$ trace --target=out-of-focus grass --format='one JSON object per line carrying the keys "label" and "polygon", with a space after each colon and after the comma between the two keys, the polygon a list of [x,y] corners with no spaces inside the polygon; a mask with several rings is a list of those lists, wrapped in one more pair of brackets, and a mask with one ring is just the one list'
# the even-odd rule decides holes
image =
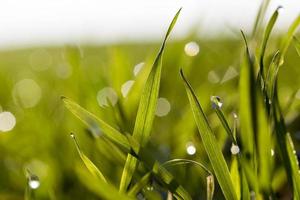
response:
{"label": "out-of-focus grass", "polygon": [[[69,136],[70,132],[75,132],[82,150],[94,163],[111,183],[118,186],[126,158],[123,152],[118,151],[113,144],[108,143],[100,130],[89,130],[64,108],[60,98],[61,94],[69,97],[117,129],[122,128],[122,132],[132,133],[141,92],[158,48],[159,43],[127,44],[104,46],[91,46],[43,47],[19,50],[1,50],[0,55],[0,105],[3,111],[9,111],[16,116],[16,125],[12,131],[1,133],[0,138],[0,199],[23,199],[27,183],[24,167],[39,177],[40,187],[32,192],[37,199],[95,199],[99,198],[86,185],[91,179],[82,171],[84,167]],[[170,103],[171,109],[167,116],[155,117],[151,136],[147,148],[157,160],[162,163],[170,159],[181,158],[191,159],[203,163],[211,169],[208,158],[198,133],[178,70],[183,67],[189,81],[193,86],[215,134],[218,143],[222,148],[225,159],[229,161],[231,157],[230,148],[231,143],[227,138],[227,134],[211,106],[210,97],[214,95],[220,96],[224,104],[224,115],[229,119],[229,124],[233,123],[232,112],[237,112],[239,101],[238,87],[239,75],[227,80],[225,74],[232,74],[234,70],[239,74],[241,53],[244,47],[241,37],[233,39],[219,37],[219,39],[197,39],[201,51],[194,57],[187,56],[184,51],[185,44],[196,38],[188,38],[178,41],[170,41],[165,50],[159,97],[165,97]],[[300,58],[292,46],[288,49],[284,65],[280,69],[278,83],[280,101],[284,109],[289,103],[289,97],[300,89],[299,68]],[[200,168],[189,166],[177,166],[168,169],[176,176],[176,180],[194,197],[206,198],[206,172]],[[24,79],[33,79],[41,90],[41,98],[34,107],[26,108],[14,91],[15,84]],[[299,93],[297,93],[293,103],[285,113],[287,127],[298,150],[299,131]],[[118,103],[112,108],[99,106],[96,93],[104,87],[112,87],[118,95]],[[287,195],[287,179],[282,170],[282,163],[275,166],[272,185],[280,195]],[[129,80],[136,80],[126,99],[122,96],[121,85]],[[271,38],[265,56],[266,61],[271,59],[270,52],[275,49],[277,38]],[[145,66],[135,78],[133,73],[134,65],[145,61]],[[187,145],[192,142],[198,151],[193,155],[187,154]],[[223,198],[220,188],[216,182],[215,199]],[[279,161],[279,152],[274,148],[275,163]],[[30,97],[32,88],[24,87],[21,91],[28,91]],[[136,173],[134,177],[138,179],[144,175]],[[101,137],[94,141],[95,134]],[[157,193],[149,191],[151,197]],[[142,171],[145,166],[141,165]],[[153,187],[157,187],[154,182]]]}

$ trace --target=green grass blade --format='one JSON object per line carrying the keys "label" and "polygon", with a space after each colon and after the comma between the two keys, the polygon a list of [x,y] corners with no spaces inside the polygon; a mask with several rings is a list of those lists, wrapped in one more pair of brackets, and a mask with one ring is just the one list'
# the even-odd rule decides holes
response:
{"label": "green grass blade", "polygon": [[81,183],[91,191],[102,199],[113,200],[117,199],[120,200],[132,200],[135,198],[130,197],[125,194],[121,193],[112,185],[108,183],[106,183],[102,180],[94,176],[89,172],[81,167],[80,165],[76,165],[75,168],[78,177]]}
{"label": "green grass blade", "polygon": [[253,38],[257,33],[263,21],[264,17],[266,13],[266,11],[270,2],[270,0],[263,0],[261,4],[257,15],[255,21],[253,28],[252,35]]}
{"label": "green grass blade", "polygon": [[107,182],[104,176],[101,172],[95,165],[81,150],[74,134],[72,133],[71,132],[71,137],[73,140],[80,157],[86,167],[93,176],[100,179],[101,180],[106,183]]}
{"label": "green grass blade", "polygon": [[266,87],[268,98],[272,101],[274,97],[275,85],[279,68],[279,64],[281,56],[280,52],[278,50],[274,55],[271,61],[268,71],[266,79]]}
{"label": "green grass blade", "polygon": [[207,179],[207,200],[213,200],[214,190],[215,190],[214,177],[213,175],[210,175],[206,177]]}
{"label": "green grass blade", "polygon": [[238,168],[239,167],[238,165],[238,161],[236,156],[235,155],[232,159],[230,168],[230,172],[231,178],[234,183],[234,186],[237,196],[238,199],[241,199],[241,181],[240,172]]}
{"label": "green grass blade", "polygon": [[295,151],[294,145],[292,141],[291,137],[289,133],[287,133],[286,140],[287,149],[289,157],[291,161],[291,166],[293,181],[293,191],[294,199],[300,199],[300,183],[299,166],[298,159],[296,153],[296,149]]}
{"label": "green grass blade", "polygon": [[213,175],[211,171],[203,164],[199,162],[193,160],[185,159],[174,159],[167,161],[161,165],[167,167],[171,166],[180,165],[192,164],[198,166],[207,172],[208,174]]}
{"label": "green grass blade", "polygon": [[156,105],[159,92],[160,82],[162,63],[162,58],[166,42],[168,38],[170,33],[174,26],[180,13],[181,9],[176,13],[169,27],[162,44],[158,54],[155,60],[150,73],[148,77],[141,95],[140,102],[137,113],[135,125],[133,133],[134,138],[141,143],[142,147],[147,143],[152,128],[152,124],[155,116]]}
{"label": "green grass blade", "polygon": [[299,56],[300,56],[300,41],[295,37],[293,37],[294,43],[294,45]]}
{"label": "green grass blade", "polygon": [[[105,122],[87,111],[74,102],[64,97],[63,96],[63,100],[67,108],[77,117],[85,124],[88,126],[99,126],[105,135],[111,140],[125,149],[127,153],[132,153],[133,155],[129,154],[137,159],[138,154],[137,149],[139,149],[139,143],[130,135],[124,135],[114,128],[109,125]],[[170,191],[179,197],[187,199],[191,199],[188,194],[183,187],[178,184],[175,179],[164,167],[160,166],[157,174],[155,174],[156,178],[162,181]],[[147,167],[150,171],[152,169],[151,165],[146,163],[157,163],[155,160],[151,161],[146,160],[141,156],[140,162],[143,162]],[[178,188],[174,188],[172,185],[168,185],[166,181],[170,181],[170,180],[178,186]]]}
{"label": "green grass blade", "polygon": [[241,65],[239,85],[240,100],[239,102],[240,104],[239,109],[241,136],[242,134],[241,141],[244,155],[248,155],[250,164],[254,170],[255,150],[254,130],[255,124],[255,107],[256,109],[255,100],[256,88],[255,84],[254,71],[254,62],[252,61],[247,42],[245,36],[242,31],[242,36],[243,36],[246,48],[246,52],[243,58]]}
{"label": "green grass blade", "polygon": [[271,190],[271,184],[270,186],[271,179],[271,175],[270,171],[274,170],[273,169],[271,165],[272,165],[271,144],[272,139],[271,136],[271,132],[268,119],[267,112],[264,105],[263,98],[260,92],[258,90],[256,96],[257,96],[256,100],[257,110],[256,120],[257,128],[257,143],[258,165],[258,174],[260,186],[260,189],[266,197],[270,194]]}
{"label": "green grass blade", "polygon": [[280,64],[281,66],[284,62],[284,58],[290,44],[293,38],[293,36],[300,24],[300,15],[298,15],[298,16],[293,22],[284,38],[282,39],[280,49],[281,55]]}
{"label": "green grass blade", "polygon": [[215,174],[223,193],[226,199],[234,200],[238,198],[237,197],[233,185],[227,165],[225,159],[213,133],[205,115],[195,94],[192,88],[184,76],[182,69],[180,73],[184,83],[189,101],[193,112],[195,121],[199,131],[204,146],[209,158]]}
{"label": "green grass blade", "polygon": [[278,12],[281,7],[279,6],[275,11],[271,17],[267,25],[266,30],[265,29],[264,35],[260,52],[260,60],[259,58],[260,64],[260,73],[264,79],[265,76],[264,73],[264,58],[267,45],[271,32],[277,20],[279,13],[280,12]]}
{"label": "green grass blade", "polygon": [[[158,54],[155,60],[150,73],[145,84],[141,97],[140,102],[137,113],[136,120],[133,133],[133,137],[139,142],[141,146],[145,146],[149,138],[152,126],[154,120],[158,97],[159,93],[161,72],[162,66],[162,58],[166,42],[175,24],[180,13],[181,9],[180,8],[174,17],[168,29],[160,49]],[[138,162],[136,158],[129,154],[126,161],[123,172],[120,184],[120,191],[126,191],[132,179],[135,169],[137,166]]]}
{"label": "green grass blade", "polygon": [[128,194],[131,196],[136,196],[138,193],[139,192],[151,181],[152,172],[148,172],[129,190]]}
{"label": "green grass blade", "polygon": [[130,151],[131,148],[126,136],[125,136],[115,129],[102,120],[97,117],[83,108],[76,103],[65,97],[62,97],[65,106],[78,118],[88,127],[90,128],[94,128],[96,127],[102,131],[105,135],[107,137],[116,143],[120,145],[126,149],[126,150]]}
{"label": "green grass blade", "polygon": [[275,131],[276,135],[278,148],[286,171],[289,183],[292,185],[293,192],[295,199],[299,199],[300,195],[300,177],[297,157],[293,154],[295,153],[294,146],[289,134],[288,135],[287,131],[279,104],[277,93],[277,89],[276,88],[275,95],[273,106],[274,116],[273,115],[274,121]]}
{"label": "green grass blade", "polygon": [[169,172],[161,165],[157,162],[155,162],[153,166],[152,171],[156,179],[157,180],[162,184],[166,186],[173,194],[177,199],[190,200],[192,199],[189,194],[182,186],[178,184],[172,174]]}
{"label": "green grass blade", "polygon": [[232,130],[230,129],[229,125],[221,108],[221,106],[218,106],[219,102],[219,97],[215,96],[213,96],[212,95],[211,100],[213,104],[213,107],[216,113],[224,128],[228,135],[231,139],[234,144],[237,145],[236,137]]}
{"label": "green grass blade", "polygon": [[199,167],[205,171],[209,174],[207,177],[207,200],[212,200],[214,192],[215,185],[214,184],[214,177],[211,171],[203,164],[199,162],[193,160],[185,159],[172,159],[162,164],[162,166],[168,167],[172,166],[181,165],[192,164]]}

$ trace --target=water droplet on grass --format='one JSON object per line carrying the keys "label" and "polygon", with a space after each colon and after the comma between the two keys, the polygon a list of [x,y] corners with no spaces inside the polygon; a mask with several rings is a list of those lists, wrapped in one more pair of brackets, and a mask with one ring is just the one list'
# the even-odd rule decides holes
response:
{"label": "water droplet on grass", "polygon": [[15,104],[18,105],[19,105],[25,108],[31,108],[37,105],[41,98],[41,96],[42,92],[40,87],[34,80],[30,79],[24,79],[19,81],[15,84],[15,85],[13,89],[13,99]]}
{"label": "water droplet on grass", "polygon": [[0,115],[0,131],[5,132],[9,131],[13,129],[16,123],[16,120],[14,115],[10,112],[1,112]]}
{"label": "water droplet on grass", "polygon": [[184,48],[184,50],[186,54],[187,55],[193,57],[191,56],[195,56],[199,53],[200,49],[199,46],[196,42],[192,41],[192,42],[187,43]]}
{"label": "water droplet on grass", "polygon": [[271,150],[271,156],[274,156],[275,154],[275,152],[272,148]]}
{"label": "water droplet on grass", "polygon": [[130,81],[126,81],[121,87],[121,92],[124,98],[126,98],[130,90],[135,82],[134,80],[128,80]]}
{"label": "water droplet on grass", "polygon": [[238,117],[236,113],[234,111],[233,114],[232,114],[234,119],[238,119]]}
{"label": "water droplet on grass", "polygon": [[146,64],[144,62],[140,62],[142,63],[137,63],[139,64],[135,65],[133,72],[134,76],[137,76],[138,74],[144,66]]}
{"label": "water droplet on grass", "polygon": [[166,98],[159,98],[157,102],[157,106],[155,114],[156,114],[156,116],[162,117],[167,115],[170,111],[171,110],[171,106],[169,102]]}
{"label": "water droplet on grass", "polygon": [[240,149],[238,145],[235,145],[233,143],[230,150],[233,155],[235,155],[239,153],[240,151]]}
{"label": "water droplet on grass", "polygon": [[208,81],[212,83],[218,83],[220,80],[220,78],[217,73],[213,70],[209,72],[208,75]]}
{"label": "water droplet on grass", "polygon": [[114,89],[109,87],[106,87],[102,89],[97,93],[97,98],[98,104],[102,107],[109,106],[109,101],[113,106],[117,103],[118,99],[117,93],[116,93]]}
{"label": "water droplet on grass", "polygon": [[38,176],[34,175],[30,175],[28,182],[29,185],[31,189],[36,189],[40,186],[40,182]]}
{"label": "water droplet on grass", "polygon": [[186,146],[186,151],[188,155],[194,155],[196,152],[196,148],[192,142],[188,142]]}
{"label": "water droplet on grass", "polygon": [[223,103],[221,102],[221,98],[217,96],[211,96],[212,108],[214,109],[218,109],[216,108],[220,109],[222,107]]}
{"label": "water droplet on grass", "polygon": [[154,187],[152,186],[148,186],[145,188],[149,191],[153,191],[154,189]]}

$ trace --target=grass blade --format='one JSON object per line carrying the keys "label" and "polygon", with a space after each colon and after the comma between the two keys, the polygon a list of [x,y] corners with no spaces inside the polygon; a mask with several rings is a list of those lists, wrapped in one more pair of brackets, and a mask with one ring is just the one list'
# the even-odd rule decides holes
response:
{"label": "grass blade", "polygon": [[289,134],[288,135],[287,131],[279,104],[277,93],[277,89],[276,88],[273,106],[274,116],[273,115],[274,121],[275,130],[277,141],[277,143],[282,160],[284,164],[288,179],[289,183],[292,184],[293,194],[295,199],[299,199],[300,197],[300,177],[298,164],[298,160],[294,153],[295,153],[294,146]]}
{"label": "grass blade", "polygon": [[293,37],[294,43],[294,45],[299,56],[300,56],[300,41],[295,37]]}
{"label": "grass blade", "polygon": [[226,199],[234,200],[238,198],[237,197],[233,185],[227,165],[225,159],[213,133],[209,125],[206,117],[194,92],[192,88],[186,79],[181,69],[180,73],[184,83],[189,101],[193,112],[195,121],[199,131],[204,146],[207,153],[217,179],[224,195]]}
{"label": "grass blade", "polygon": [[181,9],[176,13],[168,29],[160,49],[158,54],[155,60],[150,73],[148,77],[141,95],[140,102],[137,113],[135,125],[133,133],[134,138],[141,143],[141,146],[144,146],[147,142],[149,138],[152,127],[153,122],[155,115],[157,100],[159,92],[160,82],[162,63],[162,58],[166,42],[168,38],[170,33],[174,26],[180,13]]}
{"label": "grass blade", "polygon": [[138,193],[139,192],[151,181],[152,172],[149,172],[147,173],[132,187],[128,193],[131,196],[136,196]]}
{"label": "grass blade", "polygon": [[296,153],[296,151],[293,144],[291,137],[289,133],[287,133],[286,140],[287,149],[289,157],[291,161],[291,166],[293,181],[293,191],[294,199],[300,199],[300,183],[299,166],[298,159]]}
{"label": "grass blade", "polygon": [[135,198],[130,197],[125,194],[121,193],[112,185],[108,183],[106,183],[102,180],[94,176],[89,172],[81,167],[80,165],[76,165],[75,168],[78,177],[82,184],[85,186],[91,191],[97,195],[102,199],[115,200],[115,199],[122,200],[132,200]]}
{"label": "grass blade", "polygon": [[78,118],[88,127],[90,128],[94,128],[96,127],[102,131],[105,135],[107,137],[111,140],[125,148],[126,150],[130,151],[131,148],[126,136],[125,136],[115,129],[102,120],[97,117],[83,108],[76,103],[69,99],[65,97],[60,98],[63,100],[65,106]]}
{"label": "grass blade", "polygon": [[274,55],[270,64],[267,75],[266,80],[266,87],[268,98],[269,99],[272,101],[274,97],[275,85],[279,68],[280,60],[281,56],[279,51],[277,51]]}
{"label": "grass blade", "polygon": [[[152,127],[153,122],[155,115],[156,108],[159,91],[162,63],[162,58],[166,42],[168,38],[170,33],[174,26],[180,13],[181,9],[180,8],[174,17],[168,29],[160,49],[158,54],[155,60],[150,73],[145,84],[141,97],[140,102],[137,113],[136,120],[133,133],[133,137],[139,142],[141,146],[145,146],[149,138]],[[123,172],[120,184],[120,191],[126,191],[132,179],[133,175],[139,161],[129,153],[128,155]]]}
{"label": "grass blade", "polygon": [[213,175],[209,175],[208,177],[207,175],[207,200],[213,200],[213,196],[215,188],[214,180],[214,176]]}
{"label": "grass blade", "polygon": [[81,150],[74,134],[72,133],[71,132],[71,137],[73,140],[80,157],[86,167],[93,176],[101,180],[106,183],[108,183],[107,182],[104,176],[101,172],[95,165]]}
{"label": "grass blade", "polygon": [[[172,174],[167,171],[163,166],[159,165],[157,161],[153,160],[145,159],[144,160],[142,155],[138,155],[139,143],[130,135],[124,135],[117,130],[112,127],[102,120],[98,118],[84,109],[74,102],[64,97],[63,96],[63,100],[67,108],[77,117],[85,124],[89,127],[90,126],[99,126],[103,132],[107,137],[109,139],[113,141],[125,149],[127,153],[131,153],[130,155],[137,159],[141,159],[140,162],[143,162],[148,169],[152,171],[152,166],[156,163],[158,171],[153,175],[164,184],[173,194],[182,199],[191,199],[188,194],[183,187],[178,184]],[[169,181],[173,183],[178,187],[174,187],[173,185],[168,185]],[[121,138],[121,140],[118,139]]]}
{"label": "grass blade", "polygon": [[259,11],[256,17],[255,22],[253,28],[254,26],[252,33],[252,37],[254,37],[257,33],[263,21],[263,19],[266,13],[266,11],[270,2],[270,0],[263,0],[259,9]]}
{"label": "grass blade", "polygon": [[207,200],[212,200],[214,192],[215,185],[214,184],[214,177],[212,173],[206,166],[199,162],[193,160],[185,159],[172,159],[174,160],[170,160],[164,163],[163,162],[163,166],[167,167],[171,166],[180,165],[192,164],[197,166],[201,168],[206,171],[209,175],[207,177]]}
{"label": "grass blade", "polygon": [[235,134],[232,132],[227,121],[223,112],[221,108],[221,106],[218,106],[219,102],[219,97],[215,96],[213,96],[212,95],[211,100],[213,104],[213,107],[216,113],[224,128],[228,135],[231,139],[234,144],[237,145],[237,142]]}
{"label": "grass blade", "polygon": [[255,165],[254,159],[255,161],[255,141],[254,136],[255,120],[256,96],[256,88],[254,74],[254,63],[252,60],[246,38],[243,32],[241,32],[245,42],[246,50],[241,66],[239,86],[240,100],[239,113],[240,119],[240,127],[241,133],[243,137],[241,137],[242,149],[242,153],[248,157],[249,157],[249,161],[248,166],[249,164],[253,170]]}
{"label": "grass blade", "polygon": [[174,159],[170,160],[162,164],[162,166],[168,167],[171,166],[180,165],[193,164],[200,167],[201,168],[207,172],[208,174],[213,175],[211,171],[203,164],[199,162],[193,160],[185,159]]}
{"label": "grass blade", "polygon": [[181,185],[178,184],[172,174],[169,172],[161,165],[157,162],[155,162],[153,166],[152,171],[155,176],[156,180],[157,180],[162,184],[166,186],[173,194],[177,199],[189,200],[193,199],[190,196]]}
{"label": "grass blade", "polygon": [[239,167],[237,158],[235,155],[232,159],[230,169],[230,174],[233,182],[235,183],[234,186],[237,196],[238,199],[241,199],[241,181],[240,172],[238,168]]}
{"label": "grass blade", "polygon": [[260,190],[262,191],[265,196],[265,198],[267,198],[271,191],[271,186],[270,184],[271,180],[271,176],[270,171],[274,170],[273,169],[272,166],[271,143],[272,140],[270,127],[266,109],[265,110],[263,99],[261,93],[258,93],[261,91],[257,91],[257,97],[256,102],[257,108],[256,112],[257,136],[257,143],[258,165],[258,174],[260,186]]}
{"label": "grass blade", "polygon": [[264,80],[265,75],[264,74],[264,58],[267,45],[267,43],[269,39],[271,32],[274,26],[279,14],[279,12],[278,12],[281,7],[279,6],[275,11],[271,17],[267,25],[266,29],[264,33],[264,35],[260,52],[260,73]]}
{"label": "grass blade", "polygon": [[293,36],[300,24],[300,15],[298,15],[298,16],[293,22],[284,38],[282,39],[280,49],[281,55],[280,64],[281,66],[284,62],[284,58],[290,44],[293,38]]}

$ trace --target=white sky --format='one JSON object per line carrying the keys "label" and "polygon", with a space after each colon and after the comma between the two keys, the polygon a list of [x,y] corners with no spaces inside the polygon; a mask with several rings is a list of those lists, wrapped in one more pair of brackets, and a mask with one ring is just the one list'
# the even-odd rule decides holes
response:
{"label": "white sky", "polygon": [[[182,36],[196,26],[207,35],[218,33],[228,32],[231,28],[248,30],[252,25],[261,0],[0,0],[0,48],[11,47],[21,47],[31,45],[56,44],[60,44],[72,42],[77,43],[87,42],[102,43],[136,40],[142,41],[150,39],[158,39],[162,37],[171,19],[178,9],[183,6],[182,12],[173,34],[173,38]],[[300,12],[300,0],[273,0],[269,11],[269,15],[279,4],[285,8],[280,11],[278,26],[284,30],[289,24]]]}

